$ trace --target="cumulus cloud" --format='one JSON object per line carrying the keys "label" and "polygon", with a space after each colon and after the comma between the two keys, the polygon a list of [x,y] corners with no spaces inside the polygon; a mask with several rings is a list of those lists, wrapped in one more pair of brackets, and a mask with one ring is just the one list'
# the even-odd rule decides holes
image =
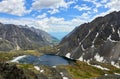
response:
{"label": "cumulus cloud", "polygon": [[84,13],[80,16],[79,17],[84,20],[89,21],[91,16],[89,12],[88,13]]}
{"label": "cumulus cloud", "polygon": [[47,15],[46,13],[41,14],[43,15],[39,15],[35,18],[42,19],[44,18],[48,16]]}
{"label": "cumulus cloud", "polygon": [[[96,17],[99,17],[99,16],[104,16],[114,11],[120,11],[120,6],[119,5],[120,5],[120,0],[110,0],[109,3],[108,0],[102,0],[101,3],[106,3],[104,6],[105,8],[108,8],[108,10],[104,12],[102,12],[93,16],[92,20],[95,19]],[[107,2],[107,3],[106,2]]]}
{"label": "cumulus cloud", "polygon": [[32,5],[32,8],[35,9],[39,9],[52,8],[57,8],[62,7],[67,8],[68,6],[68,4],[72,3],[70,2],[66,2],[63,0],[35,0]]}
{"label": "cumulus cloud", "polygon": [[96,1],[98,0],[82,0],[84,1],[93,3],[97,8],[102,6],[103,5],[99,2]]}
{"label": "cumulus cloud", "polygon": [[[0,3],[0,12],[7,13],[15,15],[21,16],[34,10],[35,12],[36,13],[32,14],[34,18],[22,18],[14,19],[0,18],[0,22],[9,24],[10,23],[20,25],[27,25],[31,27],[36,27],[36,28],[44,30],[48,32],[69,32],[75,28],[75,27],[80,25],[81,24],[85,22],[88,22],[95,18],[99,16],[103,16],[111,12],[116,10],[116,11],[120,10],[120,0],[102,0],[98,2],[98,0],[82,0],[88,2],[89,2],[93,4],[94,5],[89,7],[87,4],[85,4],[79,5],[79,4],[70,7],[71,4],[75,4],[76,2],[77,1],[79,2],[79,0],[48,0],[34,0],[30,9],[31,10],[26,10],[25,4],[25,0],[2,0]],[[48,18],[47,15],[52,14],[58,13],[61,10],[69,8],[69,7],[71,8],[78,9],[83,14],[72,17],[73,18],[69,20],[65,20],[66,17],[60,18],[55,17],[51,15]],[[104,12],[99,12],[99,7],[108,8],[108,11]],[[42,9],[46,9],[47,11],[47,13],[40,14]],[[36,16],[37,14],[37,18]],[[86,11],[83,11],[84,10]],[[85,12],[87,13],[84,13]]]}
{"label": "cumulus cloud", "polygon": [[104,6],[107,1],[108,3],[108,0],[100,0],[102,1],[94,0],[84,0],[82,1],[88,2],[93,4],[90,10],[91,10],[91,13],[95,14],[93,13],[98,13],[99,12],[99,8]]}
{"label": "cumulus cloud", "polygon": [[110,0],[101,0],[101,3],[106,3]]}
{"label": "cumulus cloud", "polygon": [[53,14],[58,13],[60,11],[57,9],[52,9],[48,11],[48,13]]}
{"label": "cumulus cloud", "polygon": [[76,1],[70,0],[67,2],[64,1],[66,0],[34,0],[34,2],[32,4],[32,10],[36,10],[47,9],[53,9],[48,12],[52,14],[59,12],[59,10],[57,9],[62,8],[68,8],[70,4],[72,4]]}
{"label": "cumulus cloud", "polygon": [[82,6],[77,5],[73,8],[75,8],[79,10],[79,11],[86,10],[91,10],[91,7],[89,7],[85,4],[80,5]]}
{"label": "cumulus cloud", "polygon": [[45,17],[47,18],[39,19],[41,20],[29,18],[25,19],[26,18],[22,19],[14,19],[0,18],[0,22],[8,24],[12,24],[10,23],[14,24],[21,25],[28,25],[29,27],[33,27],[44,30],[48,32],[68,32],[72,31],[75,27],[80,25],[81,24],[85,22],[86,21],[79,19],[81,18],[75,18],[71,20],[67,21],[63,18],[51,17],[49,18]]}
{"label": "cumulus cloud", "polygon": [[5,13],[16,15],[21,16],[25,14],[26,13],[31,12],[29,11],[31,10],[27,11],[25,5],[25,0],[2,0],[0,3],[0,12]]}
{"label": "cumulus cloud", "polygon": [[120,0],[110,0],[110,2],[109,2],[104,6],[107,8],[108,8],[113,11],[119,11],[120,9]]}
{"label": "cumulus cloud", "polygon": [[98,17],[102,17],[114,11],[114,10],[111,9],[105,12],[102,12],[93,16],[91,19],[91,21],[96,18]]}

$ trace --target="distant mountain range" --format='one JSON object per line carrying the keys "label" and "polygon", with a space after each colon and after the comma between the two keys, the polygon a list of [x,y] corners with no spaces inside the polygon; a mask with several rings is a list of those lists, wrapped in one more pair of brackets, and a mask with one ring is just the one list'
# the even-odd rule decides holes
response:
{"label": "distant mountain range", "polygon": [[79,60],[82,61],[90,62],[91,61],[95,61],[105,63],[110,63],[114,65],[119,66],[120,58],[120,11],[118,12],[113,12],[103,17],[99,17],[93,20],[92,22],[83,24],[78,27],[76,27],[73,31],[63,38],[59,45],[60,47],[60,52],[59,50],[58,55],[66,56],[66,57]]}
{"label": "distant mountain range", "polygon": [[52,36],[46,32],[38,29],[32,28],[34,27],[30,28],[26,25],[27,26],[25,26],[10,24],[4,24],[0,23],[0,51],[6,51],[15,50],[24,49],[22,50],[33,49],[38,48],[44,46],[48,46],[57,44],[59,40]]}

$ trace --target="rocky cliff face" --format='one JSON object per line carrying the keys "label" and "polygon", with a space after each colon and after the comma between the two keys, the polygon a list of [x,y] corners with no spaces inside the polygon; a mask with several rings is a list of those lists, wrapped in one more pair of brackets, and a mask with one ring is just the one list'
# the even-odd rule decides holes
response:
{"label": "rocky cliff face", "polygon": [[119,65],[120,55],[120,12],[113,12],[103,17],[99,17],[92,21],[93,22],[83,24],[78,27],[76,27],[73,31],[63,38],[60,44],[60,52],[57,54],[60,55],[65,56],[73,59],[77,59],[81,61],[90,61],[94,60],[100,62],[106,63],[110,63],[115,65]]}
{"label": "rocky cliff face", "polygon": [[[46,33],[47,35],[47,36],[51,37],[50,35],[43,31],[39,30],[39,34],[35,32],[35,31],[28,28],[21,28],[20,26],[12,24],[4,24],[0,23],[0,51],[4,51],[15,50],[24,49],[24,50],[28,49],[32,49],[44,46],[53,45],[48,39],[47,41],[48,37],[46,37]],[[55,40],[57,39],[51,38],[51,40]]]}

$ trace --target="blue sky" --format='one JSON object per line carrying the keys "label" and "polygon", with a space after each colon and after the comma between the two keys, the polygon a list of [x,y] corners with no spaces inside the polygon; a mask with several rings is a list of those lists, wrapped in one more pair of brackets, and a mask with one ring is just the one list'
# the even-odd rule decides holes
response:
{"label": "blue sky", "polygon": [[89,22],[95,18],[99,16],[103,16],[113,11],[119,11],[120,9],[120,0],[0,0],[0,22],[5,23],[10,23],[20,25],[27,25],[31,27],[33,27],[44,30],[53,35],[56,37],[61,38],[66,34],[73,30],[76,26],[78,26],[83,23],[88,22]]}

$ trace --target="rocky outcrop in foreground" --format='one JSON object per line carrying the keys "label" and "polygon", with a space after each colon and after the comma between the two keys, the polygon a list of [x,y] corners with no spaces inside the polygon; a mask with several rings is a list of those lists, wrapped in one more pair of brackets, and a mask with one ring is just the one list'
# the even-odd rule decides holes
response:
{"label": "rocky outcrop in foreground", "polygon": [[37,79],[34,73],[30,72],[27,73],[31,74],[29,73],[33,74],[31,78],[30,77],[30,76],[25,73],[24,74],[24,70],[17,68],[18,67],[14,64],[11,64],[11,65],[7,63],[0,63],[0,79],[30,79],[34,78],[35,79],[36,78]]}

